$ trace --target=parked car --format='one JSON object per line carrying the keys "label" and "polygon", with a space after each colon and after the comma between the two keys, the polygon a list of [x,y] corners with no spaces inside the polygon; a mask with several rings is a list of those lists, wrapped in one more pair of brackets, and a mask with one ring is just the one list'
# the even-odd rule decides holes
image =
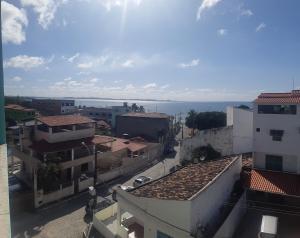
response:
{"label": "parked car", "polygon": [[258,233],[258,238],[274,238],[278,237],[277,235],[278,217],[272,216],[263,215],[262,217],[261,228],[259,234]]}
{"label": "parked car", "polygon": [[10,192],[16,192],[20,190],[21,190],[22,186],[21,184],[15,175],[10,176],[8,177],[9,189]]}
{"label": "parked car", "polygon": [[121,184],[120,188],[125,191],[129,191],[135,187],[122,185]]}
{"label": "parked car", "polygon": [[134,180],[133,185],[135,187],[141,186],[142,185],[152,180],[150,177],[142,176],[140,176]]}

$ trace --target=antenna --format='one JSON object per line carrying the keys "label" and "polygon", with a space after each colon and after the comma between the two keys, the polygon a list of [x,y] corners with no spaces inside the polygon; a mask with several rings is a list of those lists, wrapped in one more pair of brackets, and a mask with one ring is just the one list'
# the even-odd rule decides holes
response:
{"label": "antenna", "polygon": [[295,90],[294,85],[295,81],[294,83],[294,78],[293,76],[292,83],[293,83],[292,86],[293,86],[292,90]]}

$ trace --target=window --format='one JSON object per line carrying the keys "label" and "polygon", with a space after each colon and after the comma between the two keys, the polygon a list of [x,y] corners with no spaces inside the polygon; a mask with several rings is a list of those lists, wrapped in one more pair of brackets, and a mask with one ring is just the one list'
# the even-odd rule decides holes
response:
{"label": "window", "polygon": [[282,141],[282,137],[284,133],[284,131],[282,130],[270,130],[270,136],[272,136],[272,140],[275,141]]}
{"label": "window", "polygon": [[86,164],[82,164],[81,167],[81,172],[84,172],[88,171],[88,163],[84,163]]}
{"label": "window", "polygon": [[297,112],[297,108],[296,105],[258,105],[258,113],[261,114],[294,114],[294,116]]}
{"label": "window", "polygon": [[157,238],[172,238],[172,237],[162,232],[158,231],[157,232]]}
{"label": "window", "polygon": [[256,132],[260,132],[260,128],[256,128]]}
{"label": "window", "polygon": [[278,171],[282,171],[282,166],[283,168],[282,163],[283,163],[282,160],[282,156],[270,155],[266,155],[265,168],[268,170]]}

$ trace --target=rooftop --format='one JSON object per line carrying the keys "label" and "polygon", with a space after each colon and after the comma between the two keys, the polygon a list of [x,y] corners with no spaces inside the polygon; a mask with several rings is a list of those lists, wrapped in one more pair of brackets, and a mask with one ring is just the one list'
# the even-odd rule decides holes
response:
{"label": "rooftop", "polygon": [[107,143],[102,144],[102,146],[108,147],[106,148],[112,152],[114,152],[119,151],[127,148],[129,150],[133,152],[135,152],[143,149],[147,147],[148,145],[149,144],[144,141],[133,138],[134,139],[125,139],[113,137],[103,136],[98,136],[100,137],[107,138],[111,138],[111,141]]}
{"label": "rooftop", "polygon": [[216,176],[220,174],[234,161],[237,157],[231,157],[218,160],[203,162],[196,164],[191,164],[161,178],[153,181],[137,188],[131,191],[130,193],[138,197],[155,198],[159,199],[176,200],[188,200],[212,181]]}
{"label": "rooftop", "polygon": [[60,115],[58,116],[49,116],[41,117],[37,118],[37,120],[49,126],[57,126],[72,125],[79,124],[90,123],[95,122],[95,121],[87,117],[82,116],[78,115]]}
{"label": "rooftop", "polygon": [[148,118],[158,118],[162,119],[160,118],[168,119],[169,117],[170,116],[164,113],[159,113],[155,112],[147,113],[134,112],[130,112],[130,113],[123,114],[122,117],[131,117]]}
{"label": "rooftop", "polygon": [[14,104],[9,104],[5,106],[5,109],[9,109],[13,110],[24,111],[31,112],[35,111],[35,110],[31,108],[27,108],[20,105]]}
{"label": "rooftop", "polygon": [[300,90],[293,90],[293,91],[285,93],[264,93],[260,94],[256,100],[254,102],[258,104],[271,104],[275,103],[284,104],[288,103],[291,104],[300,104]]}
{"label": "rooftop", "polygon": [[73,140],[69,141],[54,143],[48,143],[47,141],[43,140],[36,142],[35,142],[30,146],[33,150],[38,152],[41,153],[48,153],[62,151],[69,150],[73,148],[77,148],[82,147],[82,142],[87,145],[102,144],[108,143],[108,142],[112,141],[111,137],[94,136],[94,137],[85,138],[77,140]]}
{"label": "rooftop", "polygon": [[248,173],[246,173],[246,185],[249,189],[271,193],[286,195],[296,196],[300,196],[300,175],[286,173],[280,172],[268,171],[256,170],[252,170]]}

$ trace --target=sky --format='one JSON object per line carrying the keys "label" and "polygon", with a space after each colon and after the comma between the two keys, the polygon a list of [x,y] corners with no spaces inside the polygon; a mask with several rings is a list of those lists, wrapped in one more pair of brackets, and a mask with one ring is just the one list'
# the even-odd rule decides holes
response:
{"label": "sky", "polygon": [[245,101],[252,100],[262,92],[284,92],[292,89],[300,86],[300,0],[295,0],[125,0],[1,0],[5,95],[57,97],[82,97],[160,99],[191,101]]}

